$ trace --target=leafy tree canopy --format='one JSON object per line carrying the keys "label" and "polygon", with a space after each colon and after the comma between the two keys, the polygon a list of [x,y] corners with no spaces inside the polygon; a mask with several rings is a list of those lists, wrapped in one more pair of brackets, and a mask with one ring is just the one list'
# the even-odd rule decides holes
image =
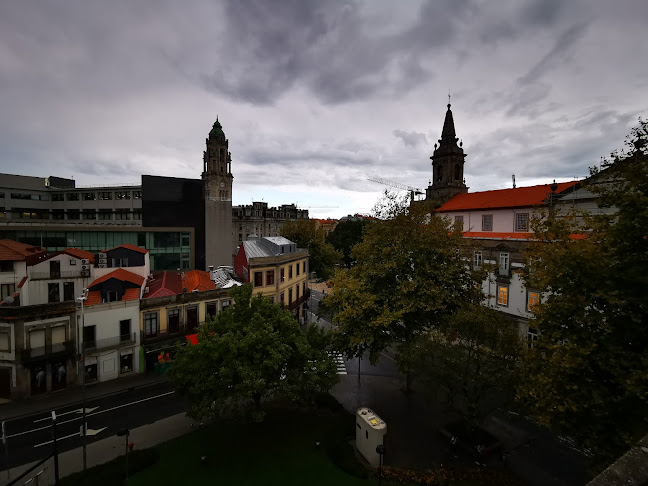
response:
{"label": "leafy tree canopy", "polygon": [[354,246],[362,240],[365,227],[372,222],[368,220],[350,220],[346,221],[340,221],[334,230],[326,236],[326,241],[332,245],[337,251],[341,252],[343,256],[342,261],[347,268],[350,268],[352,260],[351,255],[351,251]]}
{"label": "leafy tree canopy", "polygon": [[422,330],[439,325],[465,305],[480,299],[480,289],[474,285],[473,275],[457,250],[465,243],[459,232],[453,230],[447,221],[419,206],[405,210],[391,219],[379,221],[367,226],[363,240],[352,250],[352,257],[358,262],[353,268],[338,271],[333,281],[335,291],[323,301],[326,308],[332,310],[339,325],[336,335],[337,347],[351,356],[358,356],[369,348],[371,361],[375,362],[383,349],[391,344],[415,342]]}
{"label": "leafy tree canopy", "polygon": [[[529,246],[528,255],[530,260],[527,286],[549,293],[537,309],[534,325],[541,333],[524,366],[525,376],[518,389],[518,398],[525,402],[538,421],[558,428],[576,439],[595,454],[600,464],[619,454],[647,430],[648,402],[648,231],[648,125],[642,119],[629,138],[627,151],[613,153],[607,168],[601,171],[594,169],[586,187],[599,196],[599,207],[615,208],[613,214],[584,214],[577,218],[549,218],[535,222],[535,230],[540,240]],[[573,238],[576,231],[584,233],[584,237]]]}
{"label": "leafy tree canopy", "polygon": [[170,380],[177,392],[189,400],[188,415],[196,419],[204,419],[231,414],[249,416],[256,421],[263,418],[263,401],[273,398],[284,398],[301,402],[312,402],[316,393],[328,391],[338,380],[335,363],[327,353],[331,339],[322,329],[312,326],[303,334],[292,314],[262,295],[252,296],[252,286],[246,285],[230,291],[235,303],[200,327],[198,344],[179,348],[169,373]]}
{"label": "leafy tree canopy", "polygon": [[336,250],[333,246],[325,241],[325,234],[323,229],[317,227],[317,223],[314,220],[306,219],[285,222],[280,231],[282,236],[296,243],[297,247],[308,249],[309,253],[309,261],[310,271],[315,273],[320,278],[327,279],[332,275],[335,264],[342,258],[342,254]]}

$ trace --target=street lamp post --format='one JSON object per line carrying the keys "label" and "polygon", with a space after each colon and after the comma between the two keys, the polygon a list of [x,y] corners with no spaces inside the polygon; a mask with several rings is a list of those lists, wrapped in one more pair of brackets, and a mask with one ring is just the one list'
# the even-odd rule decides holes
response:
{"label": "street lamp post", "polygon": [[129,429],[122,429],[117,432],[116,436],[125,436],[125,472],[126,482],[128,479],[128,465],[129,443],[129,433],[130,433]]}
{"label": "street lamp post", "polygon": [[59,471],[58,450],[57,443],[56,414],[54,410],[51,413],[52,426],[53,446],[54,459],[55,479],[55,485],[58,486],[59,484]]}
{"label": "street lamp post", "polygon": [[379,455],[379,477],[378,484],[379,486],[381,485],[382,473],[382,469],[383,457],[385,450],[383,443],[376,446],[376,451]]}
{"label": "street lamp post", "polygon": [[80,343],[81,364],[82,394],[82,424],[80,433],[82,442],[83,470],[86,470],[87,466],[86,439],[87,424],[86,423],[86,383],[85,374],[86,370],[85,357],[84,328],[84,303],[87,299],[88,295],[88,289],[84,288],[81,296],[76,299],[81,305],[81,329],[77,328],[77,342]]}

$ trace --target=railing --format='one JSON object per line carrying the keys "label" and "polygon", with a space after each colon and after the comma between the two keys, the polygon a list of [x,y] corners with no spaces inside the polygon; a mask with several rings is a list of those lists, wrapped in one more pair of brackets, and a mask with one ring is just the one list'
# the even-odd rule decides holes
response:
{"label": "railing", "polygon": [[192,334],[198,332],[198,328],[205,322],[199,322],[195,327],[189,328],[185,323],[181,323],[177,330],[171,330],[159,331],[156,333],[146,334],[144,330],[140,332],[140,336],[141,342],[153,342],[162,341],[166,339],[177,337],[188,334]]}
{"label": "railing", "polygon": [[93,341],[85,341],[83,344],[84,350],[97,350],[126,345],[132,344],[136,342],[136,333],[132,333],[130,334],[120,335]]}
{"label": "railing", "polygon": [[310,296],[310,289],[307,289],[304,295],[299,298],[291,303],[287,305],[284,305],[284,307],[291,311],[299,307],[299,305],[300,305],[308,300]]}
{"label": "railing", "polygon": [[22,360],[25,361],[34,360],[44,358],[51,358],[57,356],[63,356],[73,354],[75,351],[75,343],[72,341],[66,341],[62,343],[50,343],[43,346],[25,349],[20,352]]}
{"label": "railing", "polygon": [[29,276],[31,280],[54,279],[64,279],[73,278],[90,277],[90,270],[80,270],[67,271],[55,272],[31,272]]}

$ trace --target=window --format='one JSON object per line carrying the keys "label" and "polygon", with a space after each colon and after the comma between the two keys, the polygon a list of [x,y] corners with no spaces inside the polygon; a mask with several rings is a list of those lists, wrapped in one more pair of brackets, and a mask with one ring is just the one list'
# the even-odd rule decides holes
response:
{"label": "window", "polygon": [[0,330],[0,351],[5,352],[9,352],[11,351],[11,347],[10,332],[7,328],[7,330],[2,329],[4,330]]}
{"label": "window", "polygon": [[486,215],[482,215],[482,231],[492,231],[493,216],[492,214],[488,214]]}
{"label": "window", "polygon": [[142,195],[141,191],[133,191],[133,198],[136,199],[142,199]]}
{"label": "window", "polygon": [[12,296],[15,291],[15,284],[11,283],[12,284],[3,284],[0,286],[1,290],[1,299],[5,299],[7,297]]}
{"label": "window", "polygon": [[509,269],[509,253],[500,253],[500,260],[499,265],[500,273],[507,273]]}
{"label": "window", "polygon": [[280,295],[279,301],[281,305],[284,305],[285,300],[285,296],[283,292]]}
{"label": "window", "polygon": [[288,303],[289,305],[292,304],[293,290],[291,289],[293,288],[289,289],[288,298]]}
{"label": "window", "polygon": [[188,331],[193,330],[197,327],[199,322],[198,315],[198,306],[193,306],[191,307],[187,307],[186,312],[186,328]]}
{"label": "window", "polygon": [[285,269],[282,267],[280,270],[280,282],[284,282],[285,280]]}
{"label": "window", "polygon": [[74,290],[74,282],[64,282],[63,285],[63,293],[64,295],[63,300],[66,301],[72,301],[75,299]]}
{"label": "window", "polygon": [[80,211],[77,209],[68,209],[67,211],[67,215],[69,220],[79,220],[80,218]]}
{"label": "window", "polygon": [[305,260],[302,264],[302,267],[303,273],[306,273],[306,264]]}
{"label": "window", "polygon": [[298,262],[296,265],[296,275],[299,276],[300,274],[300,265]]}
{"label": "window", "polygon": [[78,201],[79,199],[79,193],[66,193],[66,200],[69,201]]}
{"label": "window", "polygon": [[263,285],[263,272],[254,272],[254,286],[257,287],[262,287]]}
{"label": "window", "polygon": [[296,300],[299,300],[300,296],[300,286],[298,285],[296,285]]}
{"label": "window", "polygon": [[52,215],[54,220],[62,220],[65,218],[65,214],[63,209],[53,209],[52,211]]}
{"label": "window", "polygon": [[538,339],[538,333],[537,329],[532,328],[528,328],[527,334],[528,348],[531,349],[535,346],[536,342]]}
{"label": "window", "polygon": [[140,210],[133,210],[132,216],[133,218],[133,220],[142,220],[142,211]]}
{"label": "window", "polygon": [[116,199],[119,200],[127,200],[131,199],[131,192],[129,191],[117,191],[116,194]]}
{"label": "window", "polygon": [[112,220],[113,218],[113,214],[111,209],[100,209],[98,215],[98,219],[101,220]]}
{"label": "window", "polygon": [[99,195],[99,199],[102,200],[112,200],[112,192],[100,192]]}
{"label": "window", "polygon": [[172,333],[179,332],[180,328],[180,309],[172,309],[168,310],[168,332]]}
{"label": "window", "polygon": [[106,294],[106,302],[115,302],[119,300],[118,297],[117,291],[107,291]]}
{"label": "window", "polygon": [[274,285],[274,270],[270,270],[266,272],[266,286]]}
{"label": "window", "polygon": [[463,225],[463,215],[459,216],[455,216],[454,219],[455,224],[459,223],[462,227]]}
{"label": "window", "polygon": [[209,316],[215,317],[217,313],[217,302],[210,302],[206,304],[206,314]]}
{"label": "window", "polygon": [[158,314],[154,312],[144,314],[145,334],[148,338],[149,337],[157,336],[159,331],[158,324]]}
{"label": "window", "polygon": [[517,213],[516,216],[516,223],[515,230],[518,231],[528,231],[529,227],[529,213]]}
{"label": "window", "polygon": [[92,192],[87,192],[82,195],[84,201],[92,201],[96,200],[96,193]]}
{"label": "window", "polygon": [[95,210],[89,209],[84,209],[82,213],[82,219],[85,220],[95,220],[96,218],[96,214]]}
{"label": "window", "polygon": [[60,300],[59,289],[59,284],[57,283],[48,283],[48,302],[51,303],[59,302]]}
{"label": "window", "polygon": [[94,324],[89,326],[85,326],[83,330],[83,336],[84,348],[91,348],[95,347],[96,343],[96,327]]}
{"label": "window", "polygon": [[0,261],[0,272],[13,272],[14,270],[14,262],[12,261]]}
{"label": "window", "polygon": [[497,290],[497,301],[498,305],[507,306],[508,306],[508,286],[504,285],[498,285]]}
{"label": "window", "polygon": [[306,282],[303,282],[303,294],[305,297],[306,293]]}
{"label": "window", "polygon": [[535,312],[535,308],[537,307],[540,302],[540,293],[537,291],[533,291],[529,290],[527,294],[527,310],[530,312]]}
{"label": "window", "polygon": [[54,193],[56,194],[52,194],[52,201],[64,201],[64,194],[60,193]]}
{"label": "window", "polygon": [[288,278],[291,279],[293,278],[293,267],[294,266],[290,265],[288,267]]}
{"label": "window", "polygon": [[128,267],[128,259],[127,257],[123,257],[121,258],[112,258],[112,268],[115,268]]}
{"label": "window", "polygon": [[231,305],[231,300],[225,300],[221,302],[221,310],[224,310]]}
{"label": "window", "polygon": [[117,209],[115,213],[115,219],[118,220],[129,220],[131,219],[131,215],[130,210],[126,209]]}
{"label": "window", "polygon": [[131,352],[127,354],[121,354],[120,357],[120,373],[126,373],[132,371],[133,367],[133,353]]}
{"label": "window", "polygon": [[181,246],[185,247],[189,247],[190,245],[190,234],[188,233],[181,233]]}
{"label": "window", "polygon": [[120,320],[120,342],[128,341],[132,339],[131,332],[131,321],[132,320],[129,319],[125,320]]}
{"label": "window", "polygon": [[475,268],[480,268],[482,264],[483,260],[483,256],[482,251],[474,251],[473,266]]}

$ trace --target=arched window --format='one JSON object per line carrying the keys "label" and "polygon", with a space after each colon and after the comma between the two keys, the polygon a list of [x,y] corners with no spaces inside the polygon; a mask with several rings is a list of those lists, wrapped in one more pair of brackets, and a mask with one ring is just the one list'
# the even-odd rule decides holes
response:
{"label": "arched window", "polygon": [[457,164],[455,166],[455,180],[461,180],[461,171],[460,166],[461,165]]}

